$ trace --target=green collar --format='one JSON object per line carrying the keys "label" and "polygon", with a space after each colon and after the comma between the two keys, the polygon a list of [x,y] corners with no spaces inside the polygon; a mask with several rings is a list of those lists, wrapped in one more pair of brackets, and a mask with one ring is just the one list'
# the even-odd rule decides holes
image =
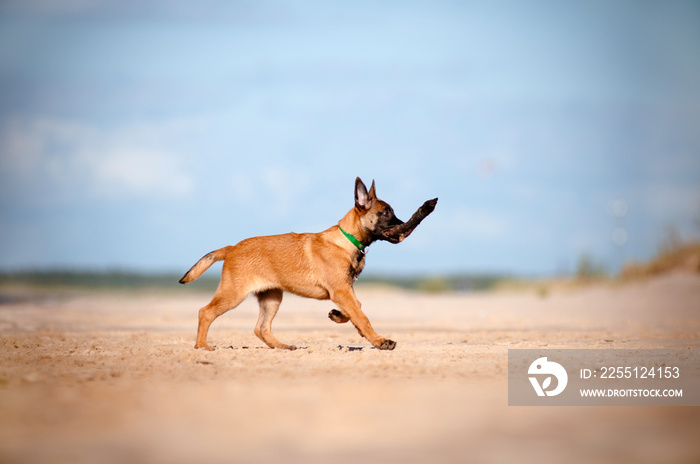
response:
{"label": "green collar", "polygon": [[366,246],[360,242],[357,238],[347,232],[340,227],[339,228],[340,230],[350,242],[354,244],[358,249],[364,253],[365,251]]}

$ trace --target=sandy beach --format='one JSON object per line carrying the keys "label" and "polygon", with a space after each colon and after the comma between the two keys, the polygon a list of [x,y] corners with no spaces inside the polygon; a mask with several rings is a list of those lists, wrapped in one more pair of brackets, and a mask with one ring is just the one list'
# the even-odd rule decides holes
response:
{"label": "sandy beach", "polygon": [[540,295],[533,291],[429,294],[376,287],[358,287],[357,294],[376,331],[398,342],[396,350],[389,352],[373,349],[349,324],[337,325],[326,317],[333,304],[286,295],[272,329],[280,341],[300,346],[295,352],[268,349],[253,334],[258,305],[253,297],[213,323],[209,336],[216,351],[193,350],[198,309],[209,301],[211,294],[188,291],[130,292],[72,292],[53,297],[9,299],[0,305],[0,463],[171,463],[300,462],[306,463],[397,462],[559,463],[563,462],[630,463],[688,463],[700,461],[700,407],[508,407],[507,358],[508,348],[651,348],[700,349],[700,278],[695,274],[675,273],[625,284],[604,284]]}

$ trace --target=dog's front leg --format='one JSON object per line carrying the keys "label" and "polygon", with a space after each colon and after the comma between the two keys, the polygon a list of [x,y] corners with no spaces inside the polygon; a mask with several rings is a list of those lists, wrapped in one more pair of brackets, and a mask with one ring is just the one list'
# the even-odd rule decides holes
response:
{"label": "dog's front leg", "polygon": [[335,322],[340,324],[348,322],[350,319],[347,315],[343,314],[340,310],[334,309],[330,311],[328,315],[331,320]]}
{"label": "dog's front leg", "polygon": [[382,337],[375,332],[370,323],[366,315],[362,312],[360,303],[351,287],[349,290],[343,290],[335,292],[330,299],[338,305],[343,315],[347,316],[362,336],[372,343],[373,346],[381,350],[392,350],[396,347],[396,342]]}

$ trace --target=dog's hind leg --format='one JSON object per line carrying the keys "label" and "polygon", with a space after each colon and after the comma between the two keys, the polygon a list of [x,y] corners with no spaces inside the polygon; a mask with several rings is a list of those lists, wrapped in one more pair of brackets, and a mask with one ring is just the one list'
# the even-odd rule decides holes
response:
{"label": "dog's hind leg", "polygon": [[297,349],[296,346],[284,344],[278,341],[271,332],[271,324],[277,312],[283,296],[283,291],[279,289],[272,289],[256,293],[259,302],[260,312],[258,320],[255,329],[255,335],[264,342],[271,348],[277,348],[291,350]]}
{"label": "dog's hind leg", "polygon": [[207,306],[201,308],[199,312],[199,320],[195,348],[202,348],[210,351],[214,348],[207,344],[207,336],[210,325],[215,319],[229,310],[238,306],[245,298],[247,294],[225,294],[221,295],[217,293]]}

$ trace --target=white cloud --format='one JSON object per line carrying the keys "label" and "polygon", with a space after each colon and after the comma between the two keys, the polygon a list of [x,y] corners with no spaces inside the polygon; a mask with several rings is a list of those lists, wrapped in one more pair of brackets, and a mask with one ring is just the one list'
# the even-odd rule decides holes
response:
{"label": "white cloud", "polygon": [[87,155],[86,161],[92,168],[94,183],[92,187],[98,193],[111,196],[120,196],[125,191],[132,195],[157,195],[162,194],[183,195],[188,193],[192,190],[193,184],[192,180],[180,170],[172,156],[162,153],[134,148],[117,148],[104,154],[91,153]]}
{"label": "white cloud", "polygon": [[285,217],[295,210],[293,202],[303,202],[311,189],[311,177],[306,171],[300,168],[275,164],[273,165],[263,165],[258,168],[249,171],[237,170],[232,177],[232,189],[238,203],[245,205],[254,201],[265,204],[268,211],[276,216]]}
{"label": "white cloud", "polygon": [[270,165],[262,167],[259,175],[265,187],[273,193],[279,203],[286,203],[291,198],[297,197],[301,193],[308,189],[309,181],[309,176],[303,170],[279,165]]}
{"label": "white cloud", "polygon": [[17,118],[12,118],[4,121],[0,133],[2,137],[0,141],[0,165],[4,174],[12,179],[20,181],[29,181],[41,171],[47,172],[56,171],[56,163],[62,158],[67,158],[71,155],[64,152],[74,145],[76,140],[81,140],[84,146],[92,137],[87,128],[71,122],[40,118],[28,121]]}
{"label": "white cloud", "polygon": [[194,184],[193,180],[183,167],[181,158],[177,153],[164,146],[171,132],[178,129],[178,124],[166,123],[160,126],[150,124],[147,128],[133,125],[112,130],[101,130],[83,123],[52,118],[20,119],[16,118],[5,120],[0,131],[0,168],[4,186],[3,191],[24,194],[37,191],[49,194],[51,199],[72,199],[79,196],[89,196],[114,199],[146,196],[185,195],[191,192]]}

